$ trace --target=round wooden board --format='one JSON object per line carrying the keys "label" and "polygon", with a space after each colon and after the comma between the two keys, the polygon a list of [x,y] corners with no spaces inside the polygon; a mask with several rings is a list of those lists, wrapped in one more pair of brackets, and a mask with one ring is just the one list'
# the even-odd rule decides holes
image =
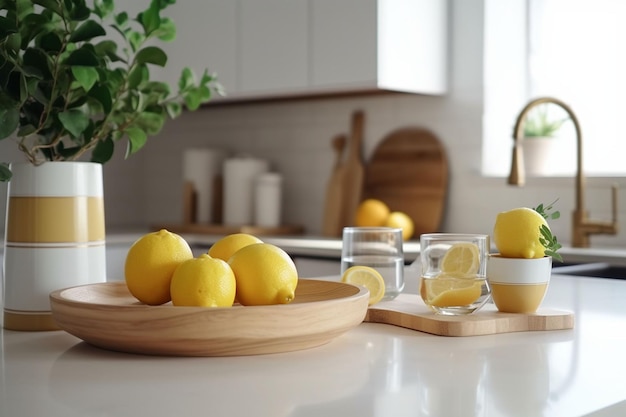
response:
{"label": "round wooden board", "polygon": [[415,223],[415,236],[438,231],[443,217],[448,185],[448,168],[445,150],[436,136],[428,130],[420,128],[404,128],[392,132],[384,138],[375,150],[367,165],[365,174],[363,198],[376,198],[386,203],[392,211],[404,211]]}
{"label": "round wooden board", "polygon": [[367,312],[369,296],[367,289],[343,283],[300,278],[293,303],[283,305],[257,306],[235,306],[228,308],[175,307],[170,304],[159,306],[148,306],[137,301],[129,292],[124,281],[85,285],[56,291],[50,294],[52,314],[60,328],[92,345],[107,349],[142,354],[184,356],[228,356],[262,354],[299,350],[322,345],[362,322]]}

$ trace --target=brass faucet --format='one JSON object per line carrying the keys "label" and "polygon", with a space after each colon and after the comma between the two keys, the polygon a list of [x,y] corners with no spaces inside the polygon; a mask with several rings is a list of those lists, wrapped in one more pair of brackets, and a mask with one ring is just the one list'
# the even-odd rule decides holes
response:
{"label": "brass faucet", "polygon": [[525,177],[522,146],[523,130],[524,119],[532,108],[540,104],[551,103],[560,107],[568,113],[574,125],[577,138],[577,151],[576,192],[576,206],[573,212],[572,233],[572,247],[590,247],[590,234],[605,234],[616,235],[618,230],[617,213],[617,185],[612,185],[612,222],[588,220],[588,215],[584,205],[585,178],[583,174],[582,137],[580,125],[577,118],[571,108],[563,102],[557,99],[549,97],[542,97],[531,101],[523,108],[516,121],[513,136],[514,140],[511,170],[508,180],[508,184],[522,186],[525,181]]}

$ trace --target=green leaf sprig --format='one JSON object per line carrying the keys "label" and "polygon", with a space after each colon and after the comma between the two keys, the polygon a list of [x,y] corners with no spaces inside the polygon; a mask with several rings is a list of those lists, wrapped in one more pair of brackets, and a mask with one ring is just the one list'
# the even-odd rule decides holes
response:
{"label": "green leaf sprig", "polygon": [[[546,255],[550,256],[561,262],[563,261],[562,256],[556,252],[563,246],[558,241],[556,236],[552,234],[552,233],[548,226],[544,224],[545,225],[540,226],[540,232],[541,236],[539,239],[540,243],[544,246]],[[547,220],[550,219],[556,219],[560,218],[560,211],[553,211],[554,205],[558,200],[558,199],[548,205],[540,204],[533,209]]]}

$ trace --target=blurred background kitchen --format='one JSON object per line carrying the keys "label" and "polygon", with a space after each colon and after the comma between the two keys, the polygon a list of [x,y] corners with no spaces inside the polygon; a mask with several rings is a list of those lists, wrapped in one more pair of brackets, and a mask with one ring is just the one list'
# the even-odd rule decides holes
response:
{"label": "blurred background kitchen", "polygon": [[[521,109],[532,98],[551,95],[568,103],[578,115],[583,133],[585,174],[587,178],[586,207],[592,219],[611,219],[610,185],[616,183],[624,189],[626,170],[623,131],[619,123],[624,112],[625,65],[623,21],[626,11],[620,1],[495,0],[291,0],[208,0],[178,2],[168,12],[179,28],[178,40],[165,48],[171,61],[161,77],[173,83],[184,65],[191,65],[198,74],[205,66],[218,74],[228,96],[167,124],[160,135],[150,138],[144,150],[124,161],[124,146],[118,146],[113,160],[104,166],[106,220],[108,233],[143,230],[157,224],[181,222],[183,218],[183,162],[185,149],[200,147],[225,150],[229,155],[245,153],[268,161],[271,171],[282,174],[282,222],[303,226],[307,235],[321,235],[327,183],[336,160],[331,141],[339,133],[350,133],[350,118],[356,110],[364,111],[363,156],[365,164],[384,136],[401,127],[423,127],[438,136],[448,156],[449,184],[440,231],[491,233],[496,213],[513,208],[557,201],[562,218],[550,223],[559,240],[567,244],[571,238],[571,214],[575,204],[574,164],[576,147],[571,127],[565,122],[559,154],[552,162],[555,172],[545,177],[528,177],[524,188],[507,185],[511,156],[513,124]],[[407,75],[419,79],[417,87],[391,84],[391,88],[373,88],[385,81],[384,62],[398,62],[398,55],[408,68],[420,69]],[[385,33],[408,22],[416,38],[396,40],[398,51],[385,56]],[[622,227],[617,236],[593,235],[591,246],[625,247],[626,233]],[[14,146],[7,140],[0,142],[2,160],[21,160]],[[619,219],[626,218],[626,193],[618,193]],[[0,206],[4,210],[7,184],[0,185]]]}

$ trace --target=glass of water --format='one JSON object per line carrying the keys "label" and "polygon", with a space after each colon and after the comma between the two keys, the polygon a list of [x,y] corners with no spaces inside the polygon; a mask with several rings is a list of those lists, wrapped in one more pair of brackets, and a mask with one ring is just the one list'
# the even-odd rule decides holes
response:
{"label": "glass of water", "polygon": [[490,298],[491,291],[486,278],[487,261],[489,250],[489,236],[476,234],[432,233],[420,235],[421,280],[420,285],[420,294],[425,304],[438,314],[447,315],[458,315],[469,314],[481,308]]}
{"label": "glass of water", "polygon": [[341,263],[341,275],[350,267],[357,265],[372,267],[380,273],[385,282],[385,295],[383,300],[391,300],[401,293],[404,287],[404,261],[402,229],[387,227],[344,227]]}

